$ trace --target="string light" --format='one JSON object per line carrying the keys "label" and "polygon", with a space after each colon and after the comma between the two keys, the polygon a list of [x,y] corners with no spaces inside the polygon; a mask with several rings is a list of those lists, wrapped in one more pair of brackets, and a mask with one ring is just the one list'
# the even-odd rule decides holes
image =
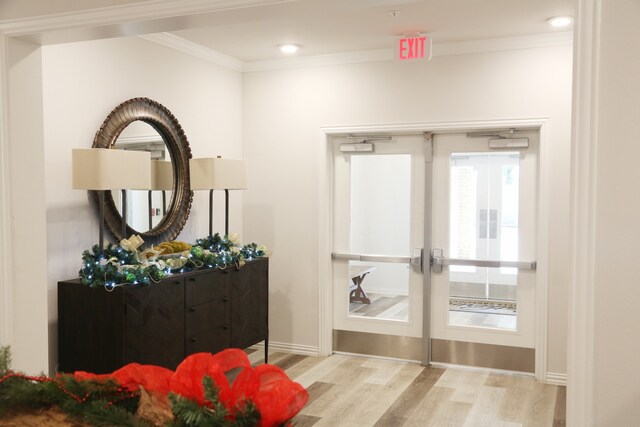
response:
{"label": "string light", "polygon": [[204,268],[213,268],[224,269],[234,264],[238,269],[243,265],[245,260],[252,260],[265,255],[264,250],[253,243],[243,246],[230,241],[227,237],[221,237],[217,234],[196,240],[196,244],[186,253],[179,258],[184,261],[178,270],[158,263],[154,259],[150,262],[139,255],[136,250],[128,250],[116,245],[109,244],[101,250],[95,245],[91,251],[83,251],[83,268],[80,273],[82,283],[91,286],[104,286],[108,291],[112,291],[115,287],[130,284],[138,284],[147,285],[151,283],[159,283],[165,277],[177,273],[183,273]]}

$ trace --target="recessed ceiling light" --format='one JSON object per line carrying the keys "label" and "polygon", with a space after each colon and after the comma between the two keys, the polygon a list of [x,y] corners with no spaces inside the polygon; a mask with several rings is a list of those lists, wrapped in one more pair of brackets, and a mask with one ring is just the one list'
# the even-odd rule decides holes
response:
{"label": "recessed ceiling light", "polygon": [[282,53],[288,54],[292,54],[297,52],[300,48],[300,46],[295,44],[283,44],[279,45],[279,48]]}
{"label": "recessed ceiling light", "polygon": [[573,17],[569,16],[556,16],[558,17],[554,17],[547,19],[547,23],[556,28],[565,27],[569,25],[573,22]]}

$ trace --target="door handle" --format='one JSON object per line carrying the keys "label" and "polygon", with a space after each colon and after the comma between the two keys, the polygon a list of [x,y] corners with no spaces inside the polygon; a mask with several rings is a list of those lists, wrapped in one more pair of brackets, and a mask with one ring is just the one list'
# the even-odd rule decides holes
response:
{"label": "door handle", "polygon": [[434,273],[441,273],[444,266],[454,265],[482,267],[499,268],[516,268],[520,270],[536,270],[537,266],[536,261],[511,261],[489,260],[466,259],[446,258],[443,255],[443,249],[433,249],[431,256],[431,268]]}
{"label": "door handle", "polygon": [[424,262],[423,258],[424,249],[422,248],[415,248],[412,255],[411,259],[410,264],[417,269],[422,273],[424,273]]}

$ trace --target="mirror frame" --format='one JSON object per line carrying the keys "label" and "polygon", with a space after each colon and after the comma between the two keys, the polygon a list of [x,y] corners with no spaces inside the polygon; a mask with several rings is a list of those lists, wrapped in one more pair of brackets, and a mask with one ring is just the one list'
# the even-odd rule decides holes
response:
{"label": "mirror frame", "polygon": [[[122,217],[115,204],[111,191],[105,192],[104,216],[106,228],[117,242],[134,234],[140,235],[146,244],[156,244],[166,241],[174,240],[184,227],[189,215],[193,197],[193,193],[190,188],[190,179],[189,160],[192,156],[190,147],[184,131],[175,116],[165,107],[157,102],[147,98],[132,98],[120,104],[112,110],[96,133],[92,147],[112,149],[122,131],[131,123],[135,121],[142,121],[150,125],[159,133],[166,145],[170,155],[174,178],[171,200],[163,218],[154,228],[145,232],[140,232],[126,225],[126,235],[122,237]],[[90,190],[89,195],[99,213],[99,202],[98,191]]]}

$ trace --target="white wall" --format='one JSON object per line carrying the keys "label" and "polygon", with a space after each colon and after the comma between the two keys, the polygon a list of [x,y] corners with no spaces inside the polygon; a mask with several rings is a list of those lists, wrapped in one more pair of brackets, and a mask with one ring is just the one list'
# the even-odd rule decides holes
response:
{"label": "white wall", "polygon": [[555,47],[453,56],[438,56],[428,63],[414,64],[383,62],[249,73],[244,75],[243,130],[244,150],[250,165],[251,190],[245,197],[244,228],[247,239],[266,243],[273,251],[270,268],[271,304],[271,341],[318,347],[318,330],[318,243],[320,167],[320,127],[542,117],[550,117],[548,142],[553,148],[553,156],[548,158],[551,184],[549,255],[549,349],[548,372],[566,373],[566,317],[568,270],[568,219],[572,49],[568,46]]}
{"label": "white wall", "polygon": [[12,84],[9,88],[9,113],[13,126],[9,126],[8,147],[4,147],[3,154],[8,154],[7,162],[2,165],[10,170],[3,172],[9,194],[3,194],[4,203],[10,202],[9,223],[7,236],[11,244],[4,248],[5,267],[9,270],[9,280],[5,282],[2,307],[4,320],[9,319],[7,341],[0,344],[12,346],[12,369],[35,373],[43,372],[47,367],[47,344],[48,338],[47,321],[46,247],[44,188],[43,170],[45,158],[43,147],[42,104],[42,57],[39,47],[19,40],[9,40],[7,53],[8,77]]}
{"label": "white wall", "polygon": [[594,305],[593,315],[595,327],[594,340],[593,402],[594,426],[624,426],[637,425],[640,417],[640,365],[637,358],[640,353],[640,317],[637,312],[640,305],[640,291],[638,276],[640,245],[640,228],[639,224],[640,198],[638,193],[640,148],[638,137],[640,132],[640,29],[637,24],[640,20],[640,4],[637,0],[600,1],[599,74],[596,81],[598,98],[594,107],[597,114],[596,146],[595,191],[596,204],[594,252]]}
{"label": "white wall", "polygon": [[[85,191],[71,190],[71,148],[90,148],[95,133],[111,110],[121,102],[134,97],[148,97],[164,105],[175,115],[185,131],[194,157],[212,157],[218,155],[231,158],[241,158],[242,80],[238,73],[134,37],[42,47],[44,110],[44,122],[48,272],[49,348],[50,367],[54,368],[57,361],[57,281],[77,277],[81,264],[81,252],[98,242],[98,222]],[[187,226],[177,239],[189,242],[208,234],[208,192],[196,192]],[[231,192],[230,230],[242,233],[242,192]],[[216,194],[215,231],[224,232],[223,194]]]}

